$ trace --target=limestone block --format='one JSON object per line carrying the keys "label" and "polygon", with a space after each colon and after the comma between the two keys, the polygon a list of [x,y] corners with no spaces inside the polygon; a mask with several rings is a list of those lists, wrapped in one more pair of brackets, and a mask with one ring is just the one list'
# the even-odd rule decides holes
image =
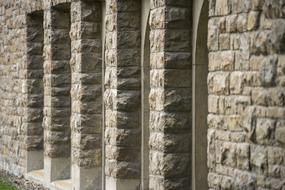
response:
{"label": "limestone block", "polygon": [[37,43],[33,42],[35,43],[29,43],[28,47],[27,48],[27,53],[31,55],[42,55],[43,45],[43,44],[39,42]]}
{"label": "limestone block", "polygon": [[234,184],[233,188],[238,189],[256,190],[256,186],[255,185],[257,180],[255,175],[248,172],[236,170],[234,172]]}
{"label": "limestone block", "polygon": [[248,19],[247,13],[242,13],[238,15],[237,19],[236,23],[237,21],[237,31],[240,32],[245,32],[247,29],[247,17]]}
{"label": "limestone block", "polygon": [[71,82],[71,81],[70,77],[71,78],[70,74],[66,74],[67,73],[63,74],[52,74],[48,76],[45,76],[44,80],[45,86],[58,87],[64,87],[68,86]]}
{"label": "limestone block", "polygon": [[183,29],[167,30],[164,32],[165,38],[168,40],[164,41],[164,50],[167,51],[176,51],[185,52],[189,52],[191,39],[189,35],[190,29],[184,27]]}
{"label": "limestone block", "polygon": [[62,96],[50,97],[52,96],[45,96],[44,99],[45,105],[46,107],[59,108],[67,108],[71,106],[70,97]]}
{"label": "limestone block", "polygon": [[114,146],[110,145],[106,145],[105,153],[107,158],[111,160],[126,161],[131,162],[135,162],[140,159],[139,156],[139,154],[133,154],[134,151],[138,151],[138,148],[134,147],[127,147],[129,148]]}
{"label": "limestone block", "polygon": [[159,152],[151,151],[150,154],[150,174],[155,175],[162,175],[168,177],[186,177],[188,172],[188,166],[189,158],[189,154],[181,153],[166,154]]}
{"label": "limestone block", "polygon": [[215,9],[215,15],[219,16],[222,15],[227,15],[231,12],[231,8],[230,3],[228,0],[216,0]]}
{"label": "limestone block", "polygon": [[186,0],[166,0],[168,1],[162,0],[151,0],[151,7],[152,9],[160,7],[167,5],[175,5],[179,6],[180,5],[184,5],[190,2]]}
{"label": "limestone block", "polygon": [[164,44],[165,34],[163,30],[151,30],[150,33],[150,44],[151,52],[153,53],[162,52],[164,49]]}
{"label": "limestone block", "polygon": [[208,180],[210,189],[211,188],[216,188],[220,187],[222,179],[222,176],[215,173],[210,172],[208,175]]}
{"label": "limestone block", "polygon": [[150,107],[153,110],[161,111],[163,109],[167,111],[187,111],[191,110],[190,104],[191,98],[190,92],[189,89],[179,88],[181,89],[170,89],[166,90],[156,89],[151,89],[149,97]]}
{"label": "limestone block", "polygon": [[[220,21],[214,18],[210,18],[212,19],[209,19],[208,24],[208,36],[207,45],[209,49],[210,50],[215,51],[213,50],[218,50],[219,46],[219,40],[218,42],[219,34],[218,36],[219,32],[219,29],[217,25],[219,24],[218,21]],[[221,32],[224,32],[223,29],[220,29]],[[222,26],[222,24],[219,25]]]}
{"label": "limestone block", "polygon": [[276,147],[274,148],[269,148],[268,151],[268,164],[271,165],[282,165],[284,162],[284,150],[281,148]]}
{"label": "limestone block", "polygon": [[[220,151],[220,155],[217,155],[220,160],[216,160],[223,164],[228,166],[235,167],[236,167],[237,162],[237,158],[236,147],[234,144],[230,143],[224,143],[220,145],[222,146],[218,148],[221,150]],[[219,147],[215,147],[217,148]]]}
{"label": "limestone block", "polygon": [[247,144],[238,144],[237,147],[237,167],[240,169],[245,170],[249,170],[250,168],[250,146]]}
{"label": "limestone block", "polygon": [[208,142],[207,151],[208,157],[207,164],[210,170],[214,169],[216,162],[216,154],[215,137],[215,130],[211,129],[209,130],[208,131],[207,138]]}
{"label": "limestone block", "polygon": [[250,149],[251,149],[251,153],[250,163],[253,170],[254,171],[258,174],[265,175],[268,173],[268,164],[267,166],[268,158],[268,154],[267,149],[261,146],[256,146],[252,145]]}
{"label": "limestone block", "polygon": [[249,62],[250,56],[248,52],[247,51],[248,48],[241,45],[241,47],[239,48],[247,49],[242,51],[237,51],[235,54],[235,68],[236,70],[240,70],[245,71],[249,69]]}
{"label": "limestone block", "polygon": [[189,117],[187,117],[187,113],[181,113],[165,112],[161,112],[151,111],[150,114],[150,129],[154,131],[167,132],[168,132],[188,131],[191,122],[191,118]]}
{"label": "limestone block", "polygon": [[51,73],[57,74],[64,73],[68,73],[69,69],[70,71],[69,61],[65,60],[61,60],[57,61],[56,60],[48,61],[46,60],[44,64],[44,70],[46,74],[53,74]]}
{"label": "limestone block", "polygon": [[233,94],[241,94],[243,92],[244,88],[244,73],[240,72],[232,72],[230,76],[230,93]]}
{"label": "limestone block", "polygon": [[189,134],[188,133],[180,134],[171,134],[155,133],[151,133],[149,140],[150,147],[153,151],[154,150],[165,152],[185,152],[187,153],[190,147],[190,139],[188,138]]}
{"label": "limestone block", "polygon": [[[190,20],[188,19],[190,16],[190,10],[186,7],[188,7],[190,3],[188,2],[183,5],[185,7],[167,7],[164,14],[165,14],[165,23],[166,27],[173,28],[181,28],[185,29],[185,26],[190,25]],[[164,23],[162,22],[160,21],[160,23]],[[155,15],[158,16],[160,15]]]}
{"label": "limestone block", "polygon": [[37,108],[26,108],[25,112],[28,113],[23,119],[25,120],[23,121],[30,122],[40,122],[42,119],[43,114],[41,109]]}
{"label": "limestone block", "polygon": [[285,144],[285,135],[284,137],[285,133],[285,123],[280,121],[281,122],[278,122],[276,127],[275,136],[276,140],[283,145]]}
{"label": "limestone block", "polygon": [[266,54],[270,52],[274,52],[274,43],[269,42],[268,39],[272,38],[272,36],[270,36],[270,33],[265,31],[261,31],[259,32],[253,33],[251,37],[251,43],[250,48],[252,53],[259,54]]}
{"label": "limestone block", "polygon": [[231,15],[227,17],[226,18],[226,31],[232,33],[237,32],[237,19],[238,19],[237,15]]}
{"label": "limestone block", "polygon": [[190,88],[191,86],[191,81],[189,80],[184,80],[188,77],[191,76],[192,72],[189,68],[189,70],[183,69],[184,70],[172,69],[166,69],[162,70],[154,70],[150,71],[150,83],[151,87],[166,87],[164,88],[173,87],[180,87],[178,88],[186,87]]}
{"label": "limestone block", "polygon": [[86,73],[100,73],[102,69],[102,60],[98,57],[100,57],[101,53],[80,53],[82,54],[77,54],[76,57],[75,69],[77,72]]}
{"label": "limestone block", "polygon": [[150,63],[151,68],[156,69],[163,69],[161,68],[170,69],[181,69],[190,68],[191,64],[191,54],[186,52],[174,52],[176,53],[170,52],[165,52],[163,53],[151,53],[150,56]]}
{"label": "limestone block", "polygon": [[139,165],[138,163],[130,162],[118,161],[114,160],[110,160],[106,159],[106,164],[105,173],[108,177],[109,176],[120,179],[135,179],[139,177],[140,176]]}
{"label": "limestone block", "polygon": [[271,143],[274,138],[275,122],[273,120],[265,119],[257,119],[256,128],[256,132],[255,130],[256,136],[256,141],[261,144],[267,144]]}
{"label": "limestone block", "polygon": [[218,105],[219,98],[218,96],[210,95],[208,97],[208,109],[209,113],[218,113],[218,107],[219,103]]}
{"label": "limestone block", "polygon": [[161,29],[165,27],[166,17],[165,19],[166,15],[166,11],[164,7],[159,7],[161,8],[153,9],[150,11],[150,16],[149,23],[151,28],[156,29],[154,28],[158,29],[161,28]]}
{"label": "limestone block", "polygon": [[131,113],[122,111],[118,111],[106,110],[105,116],[109,119],[105,121],[105,123],[106,127],[110,127],[125,128],[123,127],[132,128],[137,128],[139,125],[139,120],[136,118],[139,118],[139,112],[135,112]]}
{"label": "limestone block", "polygon": [[117,44],[120,48],[121,49],[126,49],[139,48],[140,46],[140,33],[137,31],[125,31],[123,32],[118,32],[117,35]]}
{"label": "limestone block", "polygon": [[265,0],[264,5],[265,6],[263,6],[265,10],[264,10],[266,17],[271,18],[279,18],[281,16],[280,1],[275,0],[271,1],[269,0]]}
{"label": "limestone block", "polygon": [[139,12],[120,12],[116,15],[117,17],[115,18],[121,21],[117,23],[117,29],[119,32],[122,31],[128,31],[126,30],[134,31],[139,29],[140,25],[139,26],[140,21],[139,18],[140,20]]}
{"label": "limestone block", "polygon": [[80,44],[80,51],[84,52],[85,53],[101,53],[102,44],[101,43],[101,39],[97,39],[99,38],[95,39],[83,39],[78,41],[80,41],[79,46]]}
{"label": "limestone block", "polygon": [[48,42],[52,45],[55,44],[59,44],[59,45],[63,43],[65,43],[69,41],[70,41],[68,33],[69,33],[69,30],[65,29],[59,29],[55,30],[45,31],[45,35],[47,35],[44,37],[49,37],[49,38],[45,40],[51,40]]}
{"label": "limestone block", "polygon": [[235,61],[235,55],[233,52],[229,51],[225,51],[221,52],[213,52],[209,53],[209,70],[212,71],[220,71],[218,70],[224,71],[228,71],[233,70]]}
{"label": "limestone block", "polygon": [[106,34],[105,45],[106,49],[116,49],[117,40],[116,33],[117,32],[111,31],[113,32],[109,32]]}
{"label": "limestone block", "polygon": [[119,146],[136,147],[140,142],[140,138],[138,138],[140,131],[139,129],[124,129],[110,128],[106,128],[105,131],[105,140],[106,144],[109,144],[115,146]]}
{"label": "limestone block", "polygon": [[264,4],[265,0],[253,0],[252,3],[252,9],[255,10],[261,10]]}
{"label": "limestone block", "polygon": [[275,56],[269,56],[266,60],[265,58],[260,69],[260,79],[263,86],[275,86],[275,82],[277,71],[277,57]]}
{"label": "limestone block", "polygon": [[225,50],[230,49],[230,35],[228,34],[220,34],[219,39],[219,49],[221,50]]}
{"label": "limestone block", "polygon": [[260,14],[259,12],[255,12],[253,11],[248,14],[247,26],[247,30],[253,30],[257,29],[259,25]]}
{"label": "limestone block", "polygon": [[222,95],[226,95],[229,94],[229,75],[230,77],[229,73],[225,72],[216,72],[212,73],[209,73],[208,78],[208,89],[210,94]]}

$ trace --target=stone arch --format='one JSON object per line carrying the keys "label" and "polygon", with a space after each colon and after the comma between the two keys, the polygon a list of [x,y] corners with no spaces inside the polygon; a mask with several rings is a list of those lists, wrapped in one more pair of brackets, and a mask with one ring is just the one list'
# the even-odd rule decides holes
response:
{"label": "stone arch", "polygon": [[192,81],[193,87],[192,91],[193,101],[192,107],[193,107],[192,119],[193,125],[193,133],[192,140],[193,144],[192,161],[192,185],[193,189],[205,190],[208,189],[207,180],[208,169],[207,168],[207,126],[208,104],[207,78],[208,72],[208,50],[207,46],[208,24],[208,1],[195,1],[194,6],[193,22],[193,26],[195,29],[193,35],[193,67],[193,76]]}
{"label": "stone arch", "polygon": [[150,91],[150,41],[149,37],[150,31],[149,21],[150,7],[150,2],[150,0],[142,1],[142,26],[141,28],[142,32],[141,59],[141,74],[142,96],[142,118],[141,122],[142,126],[142,142],[141,153],[142,157],[141,160],[142,164],[141,169],[141,190],[148,189],[149,185],[149,134],[150,136],[149,127],[149,116],[150,112],[149,103],[148,99]]}

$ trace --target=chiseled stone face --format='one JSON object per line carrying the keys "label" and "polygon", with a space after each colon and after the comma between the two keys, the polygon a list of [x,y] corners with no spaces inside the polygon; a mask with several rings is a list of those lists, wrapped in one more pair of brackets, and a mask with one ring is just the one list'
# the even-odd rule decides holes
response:
{"label": "chiseled stone face", "polygon": [[[284,1],[256,0],[232,1],[222,0],[210,1],[208,36],[209,56],[209,68],[208,83],[209,101],[208,106],[209,110],[208,123],[209,128],[208,133],[208,165],[210,169],[208,180],[210,189],[267,189],[282,188],[284,184],[284,120],[285,116],[284,103],[284,86],[282,82],[284,77],[283,67],[284,57],[283,40],[285,32],[284,27],[284,10],[279,6],[284,6]],[[234,121],[230,119],[234,116]]]}
{"label": "chiseled stone face", "polygon": [[[192,176],[191,158],[198,156],[191,153],[193,127],[197,132],[200,126],[192,126],[192,103],[203,104],[207,102],[196,102],[192,76],[196,76],[195,81],[202,80],[200,76],[193,72],[198,64],[192,58],[198,58],[194,54],[195,23],[207,22],[207,45],[208,49],[207,78],[208,99],[207,110],[208,135],[207,154],[201,155],[208,160],[208,182],[209,190],[284,190],[285,166],[285,26],[285,0],[204,0],[208,5],[208,20],[192,21],[193,9],[200,0],[150,0],[149,25],[149,82],[150,93],[142,97],[141,47],[143,42],[141,27],[143,18],[141,0],[107,0],[104,14],[101,6],[104,1],[78,0],[0,0],[0,167],[17,175],[22,175],[31,170],[42,169],[43,157],[51,162],[45,163],[52,174],[61,175],[51,166],[62,166],[61,170],[65,177],[73,177],[75,190],[80,190],[84,187],[101,189],[102,172],[106,177],[108,190],[140,189],[142,165],[141,148],[142,128],[142,99],[147,99],[149,106],[148,136],[149,162],[149,190],[182,190],[189,189]],[[75,175],[70,176],[71,164]]]}

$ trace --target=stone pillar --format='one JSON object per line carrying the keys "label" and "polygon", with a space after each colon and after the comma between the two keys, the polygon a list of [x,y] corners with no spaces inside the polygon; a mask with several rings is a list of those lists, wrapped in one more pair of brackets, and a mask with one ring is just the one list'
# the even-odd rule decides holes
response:
{"label": "stone pillar", "polygon": [[71,30],[70,34],[72,42],[72,56],[71,60],[72,78],[72,89],[71,93],[72,97],[72,114],[71,118],[72,138],[72,185],[74,190],[100,190],[102,185],[102,144],[101,140],[102,132],[102,60],[101,13],[101,3],[98,1],[78,1],[71,4],[71,8],[72,12],[71,17]]}
{"label": "stone pillar", "polygon": [[43,11],[39,11],[27,15],[26,20],[26,41],[27,39],[26,58],[25,65],[23,69],[24,86],[23,87],[25,99],[24,104],[24,114],[25,116],[23,121],[24,123],[26,142],[25,141],[26,151],[26,159],[25,157],[26,172],[29,172],[35,170],[43,169],[43,129],[42,125],[43,121],[43,102],[44,98],[43,79],[43,45],[44,41],[43,18]]}
{"label": "stone pillar", "polygon": [[140,67],[140,47],[141,43],[140,36],[140,20],[141,4],[140,0],[124,1],[107,0],[106,5],[106,22],[105,67],[105,87],[106,89],[104,93],[105,109],[105,161],[106,189],[119,190],[132,190],[140,188],[140,166],[141,128],[141,121],[140,117],[141,111],[141,107],[140,102],[141,98]]}
{"label": "stone pillar", "polygon": [[56,180],[70,178],[70,119],[71,105],[70,94],[71,78],[69,60],[70,62],[70,40],[69,36],[70,26],[70,4],[64,4],[45,10],[44,31],[45,38],[44,41],[44,55],[45,59],[44,66],[44,126],[45,129],[44,134],[44,168],[47,182],[50,182]]}
{"label": "stone pillar", "polygon": [[151,67],[150,81],[151,89],[149,98],[150,106],[150,168],[150,181],[149,190],[184,190],[190,188],[191,150],[191,77],[191,56],[190,52],[191,36],[191,13],[190,5],[191,1],[187,0],[174,1],[170,0],[151,0],[150,26],[151,30],[150,33],[151,55],[150,61]]}

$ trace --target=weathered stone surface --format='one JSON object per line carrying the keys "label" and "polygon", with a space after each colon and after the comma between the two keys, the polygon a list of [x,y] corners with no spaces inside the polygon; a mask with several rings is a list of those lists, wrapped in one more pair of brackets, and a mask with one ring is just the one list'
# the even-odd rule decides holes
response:
{"label": "weathered stone surface", "polygon": [[[70,157],[74,168],[73,185],[76,190],[87,186],[101,189],[102,155],[105,160],[105,175],[109,189],[139,189],[142,168],[141,159],[141,115],[142,99],[149,104],[150,110],[146,127],[150,130],[149,141],[150,153],[144,151],[144,155],[150,155],[149,172],[149,189],[158,190],[182,190],[190,188],[191,158],[191,136],[197,134],[197,129],[192,135],[192,119],[199,118],[199,114],[192,118],[193,103],[203,106],[207,102],[198,102],[194,95],[197,86],[191,86],[203,78],[195,72],[199,64],[206,68],[207,63],[194,63],[201,49],[195,49],[196,26],[207,21],[191,19],[201,10],[196,7],[203,1],[194,1],[193,9],[189,0],[150,0],[149,28],[150,52],[141,50],[142,44],[148,41],[140,38],[143,34],[141,21],[147,21],[146,15],[141,14],[141,0],[107,0],[105,13],[101,10],[103,1],[78,0],[18,1],[0,1],[0,167],[19,175],[25,174],[31,164],[26,161],[33,151],[44,151],[47,157],[66,161],[62,166],[68,168],[65,174],[69,173],[69,164]],[[209,53],[208,62],[208,114],[208,138],[208,152],[201,156],[207,157],[209,170],[208,179],[209,190],[227,189],[238,190],[250,189],[265,190],[283,190],[285,173],[284,161],[285,135],[284,125],[285,105],[284,91],[285,83],[284,39],[285,27],[284,0],[210,0],[203,3],[208,3],[208,32],[207,44]],[[149,58],[150,94],[141,92],[146,84],[142,85],[141,60],[142,51]],[[40,16],[44,9],[45,15],[44,19]],[[202,33],[197,33],[197,40],[201,37]],[[207,17],[197,14],[199,18]]]}
{"label": "weathered stone surface", "polygon": [[105,112],[105,129],[104,133],[106,149],[105,166],[106,184],[108,188],[120,190],[120,181],[126,181],[130,187],[124,187],[124,189],[137,189],[139,184],[141,165],[140,160],[141,132],[140,128],[141,122],[139,118],[141,113],[140,108],[141,93],[140,90],[141,85],[140,76],[140,47],[141,43],[140,20],[140,5],[139,1],[119,1],[107,0],[105,27],[106,32],[105,47],[105,90],[104,94]]}
{"label": "weathered stone surface", "polygon": [[[235,0],[231,1],[209,1],[209,17],[208,36],[209,58],[208,90],[209,94],[208,103],[208,127],[208,165],[210,172],[208,176],[209,189],[282,189],[283,181],[282,176],[284,161],[284,134],[283,89],[283,61],[283,46],[281,45],[284,33],[284,22],[279,21],[284,15],[282,9],[283,1],[252,0],[244,1]],[[231,60],[227,67],[223,67],[227,60]],[[230,53],[235,54],[232,59]]]}

